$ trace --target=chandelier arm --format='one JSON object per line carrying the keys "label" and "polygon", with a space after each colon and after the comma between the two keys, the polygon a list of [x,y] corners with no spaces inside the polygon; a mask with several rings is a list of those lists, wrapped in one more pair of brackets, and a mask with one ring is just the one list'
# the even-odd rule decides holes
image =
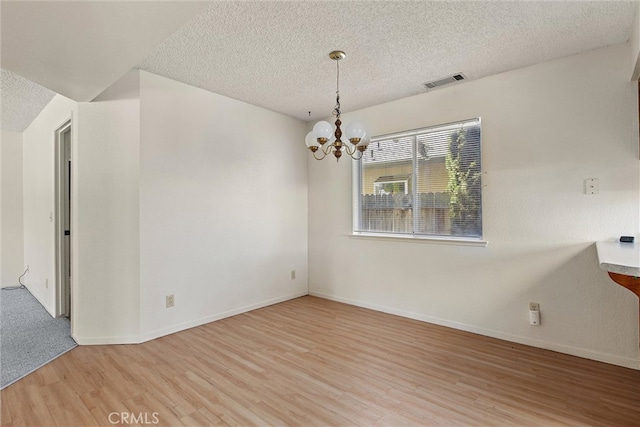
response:
{"label": "chandelier arm", "polygon": [[323,151],[323,154],[322,157],[317,157],[315,152],[312,152],[313,157],[317,160],[323,160],[327,155],[327,154],[326,152],[325,154],[323,150],[320,151]]}
{"label": "chandelier arm", "polygon": [[348,155],[354,160],[360,160],[364,154],[364,151],[359,150],[355,145],[351,148],[347,145],[343,145],[343,147]]}
{"label": "chandelier arm", "polygon": [[334,143],[328,143],[322,147],[322,150],[325,156],[331,153],[334,145],[332,144]]}
{"label": "chandelier arm", "polygon": [[360,160],[362,158],[363,154],[363,152],[360,152],[359,156],[357,151],[352,154],[350,154],[350,157],[354,160]]}

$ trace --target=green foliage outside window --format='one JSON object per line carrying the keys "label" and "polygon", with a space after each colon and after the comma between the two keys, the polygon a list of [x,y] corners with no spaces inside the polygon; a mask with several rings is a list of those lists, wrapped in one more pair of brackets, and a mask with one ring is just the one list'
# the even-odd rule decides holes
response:
{"label": "green foliage outside window", "polygon": [[445,163],[448,174],[448,190],[450,197],[451,234],[462,236],[482,236],[481,199],[481,166],[478,160],[479,156],[475,153],[479,153],[480,136],[478,128],[472,128],[467,130],[461,129],[457,132],[452,133],[449,142],[449,149],[445,159]]}

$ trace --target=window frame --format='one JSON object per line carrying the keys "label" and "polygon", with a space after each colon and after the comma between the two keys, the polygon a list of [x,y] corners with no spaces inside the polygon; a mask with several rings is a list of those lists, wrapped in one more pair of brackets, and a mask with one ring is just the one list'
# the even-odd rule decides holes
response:
{"label": "window frame", "polygon": [[[379,191],[377,187],[384,186],[382,185],[389,184],[393,184],[400,183],[404,185],[404,194],[407,195],[409,194],[409,179],[405,179],[403,180],[394,180],[375,182],[373,183],[374,187],[374,194],[379,194]],[[379,189],[383,191],[385,190],[383,189]]]}
{"label": "window frame", "polygon": [[[481,218],[481,237],[408,233],[396,233],[381,231],[358,231],[362,222],[362,200],[361,196],[363,187],[362,176],[363,160],[353,161],[352,170],[352,232],[350,236],[356,238],[405,241],[487,247],[488,243],[485,239],[484,214],[484,190],[485,184],[481,178],[480,190],[481,194],[480,200]],[[452,129],[465,123],[476,122],[480,129],[479,155],[480,159],[480,173],[484,176],[482,148],[482,122],[480,117],[476,117],[457,121],[404,131],[390,133],[376,136],[372,138],[372,143],[386,138],[413,137],[412,162],[414,172],[409,179],[412,183],[412,192],[413,206],[416,206],[417,192],[417,173],[415,173],[415,166],[418,156],[415,138],[422,133],[426,133],[430,131]],[[418,209],[414,209],[414,218]]]}

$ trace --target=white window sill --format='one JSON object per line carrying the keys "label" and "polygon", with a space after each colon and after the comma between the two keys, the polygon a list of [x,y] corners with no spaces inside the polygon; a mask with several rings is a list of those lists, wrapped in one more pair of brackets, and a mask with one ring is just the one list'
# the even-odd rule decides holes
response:
{"label": "white window sill", "polygon": [[384,240],[406,241],[422,243],[442,244],[449,245],[484,247],[488,246],[488,241],[478,239],[447,237],[442,237],[419,235],[401,235],[397,234],[375,233],[355,232],[347,236],[354,238],[358,238]]}

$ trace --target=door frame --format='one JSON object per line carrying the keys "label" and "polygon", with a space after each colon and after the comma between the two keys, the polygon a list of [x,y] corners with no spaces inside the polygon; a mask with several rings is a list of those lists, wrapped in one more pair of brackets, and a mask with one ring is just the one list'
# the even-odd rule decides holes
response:
{"label": "door frame", "polygon": [[[65,278],[65,274],[72,278],[73,265],[72,246],[72,235],[65,236],[65,230],[71,231],[72,215],[71,202],[67,205],[65,201],[70,201],[72,196],[71,187],[72,177],[68,162],[71,162],[72,138],[72,122],[69,118],[55,132],[55,165],[54,169],[55,195],[55,278],[55,313],[56,317],[71,317],[72,312],[71,293],[72,286],[71,279],[67,282]],[[64,140],[64,136],[68,131],[69,135],[68,145]],[[68,260],[63,254],[68,254]],[[68,208],[64,209],[66,204]]]}

